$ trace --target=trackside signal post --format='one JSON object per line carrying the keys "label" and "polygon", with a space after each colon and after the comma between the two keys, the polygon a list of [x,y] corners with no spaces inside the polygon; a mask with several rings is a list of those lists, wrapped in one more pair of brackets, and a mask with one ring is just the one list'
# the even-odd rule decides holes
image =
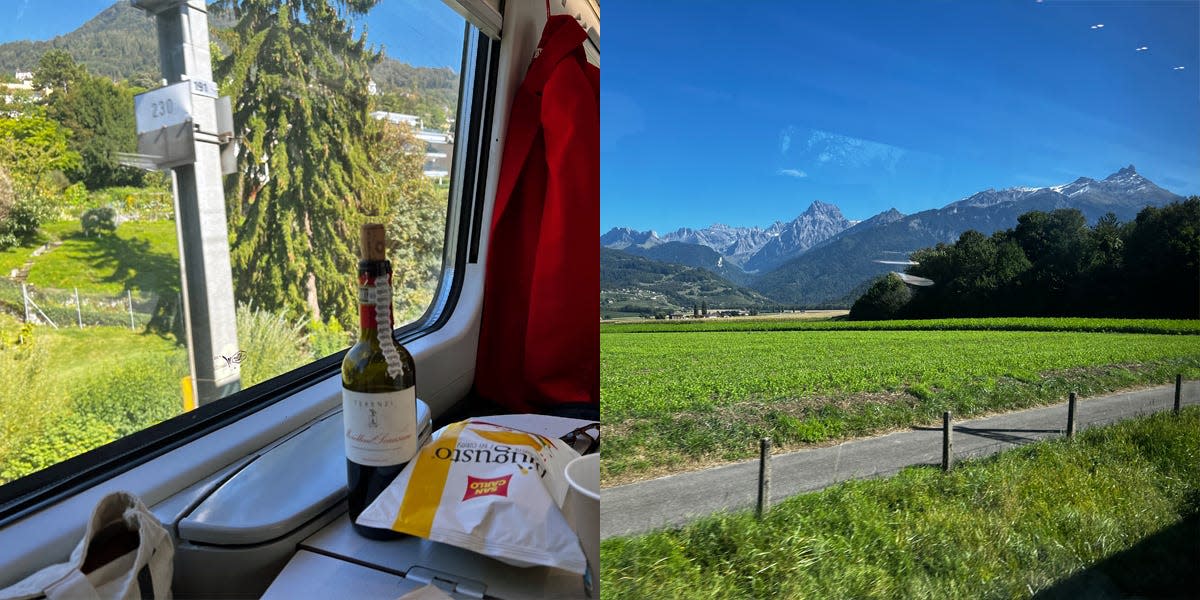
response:
{"label": "trackside signal post", "polygon": [[168,85],[135,98],[139,153],[156,169],[172,169],[177,229],[181,262],[182,295],[192,377],[197,404],[203,405],[240,390],[240,367],[222,175],[223,167],[230,172],[234,150],[228,98],[218,99],[212,73],[206,4],[205,0],[132,0],[132,5],[155,17],[162,75]]}

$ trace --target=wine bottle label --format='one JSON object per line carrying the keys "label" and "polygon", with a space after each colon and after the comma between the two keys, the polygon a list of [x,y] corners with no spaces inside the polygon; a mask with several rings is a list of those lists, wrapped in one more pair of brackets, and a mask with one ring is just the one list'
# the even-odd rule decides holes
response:
{"label": "wine bottle label", "polygon": [[343,389],[343,416],[345,435],[345,451],[347,458],[353,462],[368,466],[391,466],[404,463],[412,459],[417,450],[416,399],[414,386],[403,390],[380,393],[365,393]]}

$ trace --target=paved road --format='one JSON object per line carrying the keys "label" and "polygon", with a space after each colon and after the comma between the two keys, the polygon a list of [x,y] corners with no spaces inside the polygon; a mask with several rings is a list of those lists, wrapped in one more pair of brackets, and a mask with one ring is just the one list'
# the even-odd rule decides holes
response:
{"label": "paved road", "polygon": [[[603,489],[601,503],[601,539],[679,525],[711,513],[753,508],[757,495],[758,459],[744,462]],[[916,429],[845,442],[837,446],[774,455],[772,459],[771,498],[776,501],[800,493],[818,490],[843,480],[890,475],[909,465],[940,464],[942,430],[937,427]],[[956,458],[982,456],[1040,439],[1062,435],[1066,427],[1067,402],[1056,405],[961,422],[954,425],[953,445]],[[1172,408],[1175,388],[1171,385],[1077,401],[1076,430]],[[1200,382],[1184,382],[1182,398],[1183,405],[1200,404]]]}

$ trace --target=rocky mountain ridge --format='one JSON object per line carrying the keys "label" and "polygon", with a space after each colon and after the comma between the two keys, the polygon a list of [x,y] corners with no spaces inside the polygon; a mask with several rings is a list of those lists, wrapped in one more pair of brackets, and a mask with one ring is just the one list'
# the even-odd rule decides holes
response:
{"label": "rocky mountain ridge", "polygon": [[[735,283],[747,286],[782,304],[813,307],[844,303],[872,277],[896,268],[875,261],[902,257],[913,250],[955,241],[963,232],[973,229],[986,234],[1015,226],[1018,216],[1034,210],[1049,211],[1065,208],[1079,209],[1091,224],[1111,211],[1120,221],[1130,221],[1146,206],[1162,206],[1183,198],[1149,181],[1132,164],[1100,180],[1081,177],[1069,183],[1042,187],[1016,187],[984,190],[938,208],[905,215],[892,208],[856,224],[846,220],[836,206],[817,201],[790,223],[777,222],[767,227],[732,227],[718,224],[701,230],[683,228],[662,236],[653,231],[642,232],[618,227],[601,236],[601,245],[658,260],[708,269]],[[670,242],[679,243],[668,248],[653,250]]]}

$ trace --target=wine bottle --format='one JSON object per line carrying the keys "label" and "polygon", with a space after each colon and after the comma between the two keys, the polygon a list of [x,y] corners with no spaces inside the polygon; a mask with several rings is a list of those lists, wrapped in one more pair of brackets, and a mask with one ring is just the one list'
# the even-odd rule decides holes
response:
{"label": "wine bottle", "polygon": [[[361,230],[362,253],[358,267],[360,332],[358,340],[347,352],[342,363],[343,404],[349,511],[351,522],[389,485],[416,453],[418,440],[415,388],[415,366],[411,355],[393,340],[392,325],[391,263],[386,259],[386,237],[383,225],[365,224]],[[399,538],[398,532],[362,526],[355,523],[354,528],[359,534],[372,539]]]}

